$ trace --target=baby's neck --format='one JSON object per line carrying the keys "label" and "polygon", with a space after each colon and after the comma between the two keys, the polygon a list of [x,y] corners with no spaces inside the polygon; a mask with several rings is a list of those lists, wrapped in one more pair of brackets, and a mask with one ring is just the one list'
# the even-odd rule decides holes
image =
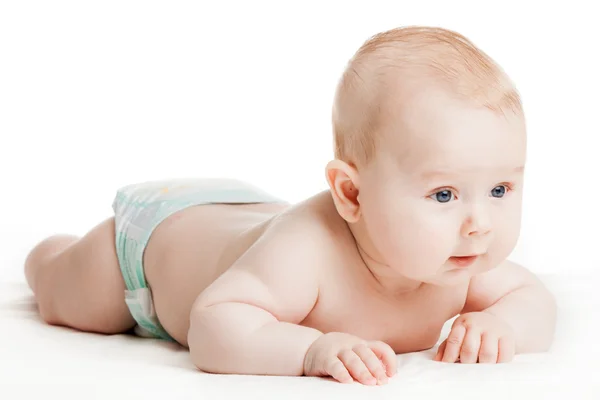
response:
{"label": "baby's neck", "polygon": [[388,265],[380,263],[371,257],[357,242],[357,247],[364,266],[384,292],[396,295],[408,294],[422,288],[424,282],[412,280],[397,273]]}
{"label": "baby's neck", "polygon": [[361,259],[361,263],[370,274],[382,292],[394,295],[402,295],[412,293],[422,288],[425,283],[421,281],[414,280],[401,275],[397,272],[388,264],[380,262],[371,255],[372,251],[362,243],[368,242],[361,236],[359,227],[348,226],[354,239],[358,253]]}
{"label": "baby's neck", "polygon": [[371,255],[376,253],[372,249],[364,228],[359,224],[349,224],[340,216],[335,207],[330,191],[324,191],[316,195],[313,200],[323,208],[323,215],[328,216],[328,222],[337,229],[348,232],[348,239],[352,241],[360,258],[357,263],[358,267],[363,269],[372,277],[373,283],[379,292],[393,296],[411,295],[426,286],[431,286],[424,282],[411,279],[401,275],[388,265],[379,261]]}

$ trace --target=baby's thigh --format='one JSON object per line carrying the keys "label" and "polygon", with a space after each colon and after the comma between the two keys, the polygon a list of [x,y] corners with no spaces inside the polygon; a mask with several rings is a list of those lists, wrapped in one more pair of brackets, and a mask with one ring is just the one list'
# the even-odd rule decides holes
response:
{"label": "baby's thigh", "polygon": [[41,276],[49,304],[50,323],[69,326],[80,330],[103,333],[119,333],[131,329],[135,324],[125,302],[124,296],[125,286],[118,262],[115,245],[115,231],[114,218],[109,218],[96,226],[76,242],[50,260],[46,272]]}

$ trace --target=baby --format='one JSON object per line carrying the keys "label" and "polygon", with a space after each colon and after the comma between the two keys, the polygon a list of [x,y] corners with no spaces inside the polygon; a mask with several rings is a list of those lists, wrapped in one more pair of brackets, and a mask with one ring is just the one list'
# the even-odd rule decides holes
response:
{"label": "baby", "polygon": [[45,322],[91,332],[114,334],[133,331],[140,335],[174,341],[188,348],[195,367],[205,372],[230,374],[329,376],[342,383],[356,381],[368,385],[385,384],[396,372],[396,354],[426,350],[436,346],[444,324],[457,315],[449,335],[437,349],[436,362],[495,363],[509,362],[518,353],[547,351],[554,337],[556,307],[554,298],[534,275],[507,259],[519,237],[526,147],[526,129],[520,97],[509,79],[499,66],[461,34],[439,28],[405,27],[378,34],[364,43],[347,65],[337,89],[333,109],[335,156],[325,169],[329,189],[292,206],[250,184],[233,180],[177,180],[148,182],[127,186],[117,191],[112,216],[81,237],[54,235],[35,246],[25,260],[25,273]]}

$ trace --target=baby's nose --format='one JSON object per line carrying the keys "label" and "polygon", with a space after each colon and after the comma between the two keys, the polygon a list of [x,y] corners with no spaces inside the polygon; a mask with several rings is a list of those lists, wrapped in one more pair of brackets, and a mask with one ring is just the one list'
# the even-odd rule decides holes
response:
{"label": "baby's nose", "polygon": [[466,237],[485,235],[491,232],[492,227],[491,224],[491,219],[487,211],[484,206],[476,206],[473,210],[465,219],[462,229],[462,235]]}

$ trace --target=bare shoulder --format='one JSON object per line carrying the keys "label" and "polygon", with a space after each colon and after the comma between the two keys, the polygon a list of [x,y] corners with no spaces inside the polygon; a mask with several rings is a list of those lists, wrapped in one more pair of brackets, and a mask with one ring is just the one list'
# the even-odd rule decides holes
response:
{"label": "bare shoulder", "polygon": [[308,282],[316,282],[320,270],[326,263],[332,251],[331,245],[334,239],[326,217],[320,207],[318,198],[311,198],[306,201],[290,208],[273,219],[261,236],[231,268],[245,270],[261,277],[265,282],[274,284],[280,282],[294,283],[287,279],[283,279],[284,275],[295,274],[297,283]]}
{"label": "bare shoulder", "polygon": [[291,207],[272,219],[260,237],[217,279],[198,297],[194,307],[201,307],[223,302],[240,302],[253,305],[267,310],[279,320],[295,323],[301,322],[315,305],[319,295],[320,271],[327,262],[332,238],[326,217],[319,208],[319,198],[315,197]]}

